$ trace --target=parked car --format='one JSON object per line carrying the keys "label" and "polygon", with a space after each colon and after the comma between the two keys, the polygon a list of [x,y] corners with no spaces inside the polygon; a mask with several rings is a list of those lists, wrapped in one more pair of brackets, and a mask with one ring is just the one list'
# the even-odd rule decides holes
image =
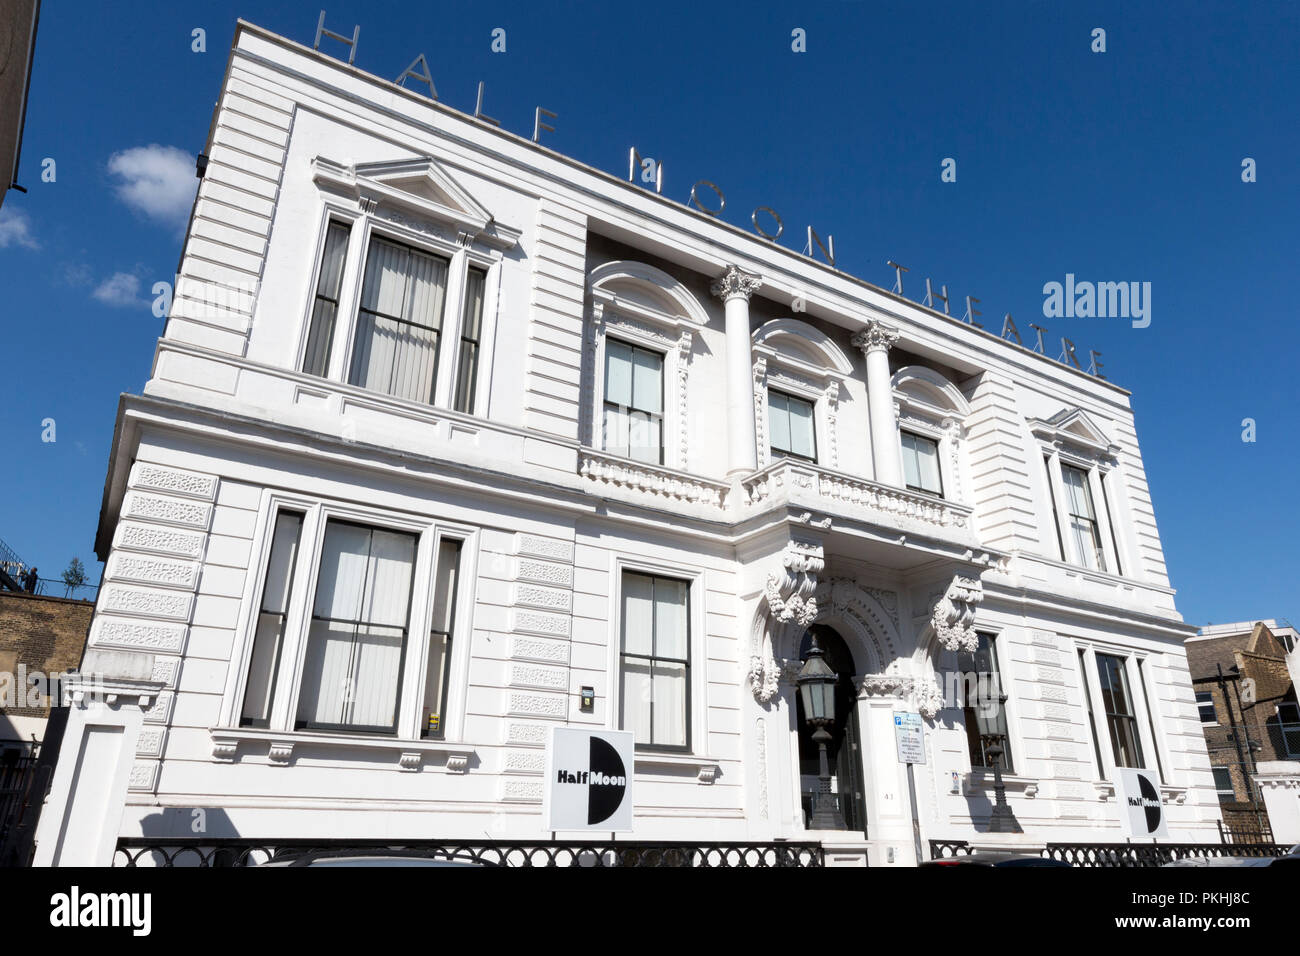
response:
{"label": "parked car", "polygon": [[494,862],[477,860],[467,857],[430,856],[420,851],[375,849],[319,850],[286,853],[259,865],[267,867],[465,867],[496,866]]}
{"label": "parked car", "polygon": [[1287,854],[1279,857],[1265,856],[1261,857],[1245,856],[1197,856],[1187,857],[1164,864],[1164,867],[1268,867],[1276,866],[1293,867],[1300,866],[1300,843],[1290,849]]}

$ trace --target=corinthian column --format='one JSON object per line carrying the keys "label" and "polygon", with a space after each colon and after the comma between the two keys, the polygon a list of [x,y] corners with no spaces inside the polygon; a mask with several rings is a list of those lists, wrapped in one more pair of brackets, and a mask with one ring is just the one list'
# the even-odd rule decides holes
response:
{"label": "corinthian column", "polygon": [[753,471],[757,467],[749,309],[749,297],[761,286],[761,278],[741,271],[736,265],[729,265],[725,274],[712,283],[711,292],[724,300],[725,311],[727,423],[728,445],[728,477]]}
{"label": "corinthian column", "polygon": [[864,352],[866,365],[868,404],[875,478],[879,482],[896,487],[904,486],[899,438],[897,430],[888,353],[889,348],[897,341],[899,334],[896,330],[878,321],[873,320],[864,328],[853,335],[851,343]]}

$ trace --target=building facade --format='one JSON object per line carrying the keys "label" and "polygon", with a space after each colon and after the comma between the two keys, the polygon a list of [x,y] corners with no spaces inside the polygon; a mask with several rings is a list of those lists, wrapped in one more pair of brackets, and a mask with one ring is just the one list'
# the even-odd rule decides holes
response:
{"label": "building facade", "polygon": [[[61,762],[37,862],[100,861],[120,836],[192,836],[196,808],[211,836],[541,839],[544,747],[557,724],[635,731],[635,840],[817,841],[860,863],[911,864],[922,839],[980,839],[993,801],[988,761],[960,675],[996,680],[1010,801],[1029,841],[1122,841],[1117,768],[1137,765],[1157,772],[1174,839],[1213,840],[1219,812],[1182,646],[1191,632],[1175,609],[1126,390],[903,298],[305,47],[241,22],[216,112],[172,308],[144,393],[121,401],[97,544],[107,564],[86,658],[115,700],[76,693],[65,752],[95,753],[96,779]],[[815,633],[842,682],[831,756],[842,829],[811,831],[806,821],[817,761],[791,680]],[[925,764],[898,763],[895,712],[923,715]],[[94,786],[107,813],[78,808],[80,792]]]}
{"label": "building facade", "polygon": [[1246,829],[1259,827],[1269,817],[1267,803],[1257,779],[1266,764],[1271,776],[1281,772],[1300,780],[1300,707],[1289,665],[1300,645],[1300,635],[1288,624],[1267,620],[1202,627],[1186,644],[1196,701],[1225,823]]}

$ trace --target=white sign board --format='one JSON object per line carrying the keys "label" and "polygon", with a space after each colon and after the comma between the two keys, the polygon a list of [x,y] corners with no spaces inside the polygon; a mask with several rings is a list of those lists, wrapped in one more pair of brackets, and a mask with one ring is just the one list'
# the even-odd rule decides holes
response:
{"label": "white sign board", "polygon": [[546,817],[548,830],[592,830],[604,832],[632,831],[632,782],[634,770],[634,736],[632,732],[555,727],[547,753]]}
{"label": "white sign board", "polygon": [[1119,776],[1119,795],[1121,803],[1121,817],[1130,836],[1137,838],[1152,837],[1168,837],[1167,822],[1158,781],[1150,771],[1127,768],[1117,768]]}
{"label": "white sign board", "polygon": [[925,764],[924,739],[924,728],[921,716],[917,713],[895,712],[894,717],[898,758],[900,763],[911,764]]}

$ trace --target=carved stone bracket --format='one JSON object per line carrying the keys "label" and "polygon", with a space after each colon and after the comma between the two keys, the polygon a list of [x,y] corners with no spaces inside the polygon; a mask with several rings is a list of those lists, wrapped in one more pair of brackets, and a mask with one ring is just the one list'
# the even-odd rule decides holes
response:
{"label": "carved stone bracket", "polygon": [[934,606],[931,622],[941,646],[948,650],[975,652],[978,648],[978,638],[973,624],[976,608],[983,598],[982,585],[978,579],[956,575],[942,597]]}
{"label": "carved stone bracket", "polygon": [[818,584],[818,576],[825,568],[824,552],[820,543],[792,538],[787,544],[782,555],[782,571],[769,574],[762,599],[764,619],[751,652],[748,678],[757,700],[765,704],[776,695],[781,674],[774,655],[774,645],[791,630],[804,630],[815,621],[819,611],[815,595]]}
{"label": "carved stone bracket", "polygon": [[945,706],[944,695],[934,680],[918,679],[903,674],[867,674],[859,680],[859,693],[861,697],[890,696],[908,700],[924,718],[932,721]]}

